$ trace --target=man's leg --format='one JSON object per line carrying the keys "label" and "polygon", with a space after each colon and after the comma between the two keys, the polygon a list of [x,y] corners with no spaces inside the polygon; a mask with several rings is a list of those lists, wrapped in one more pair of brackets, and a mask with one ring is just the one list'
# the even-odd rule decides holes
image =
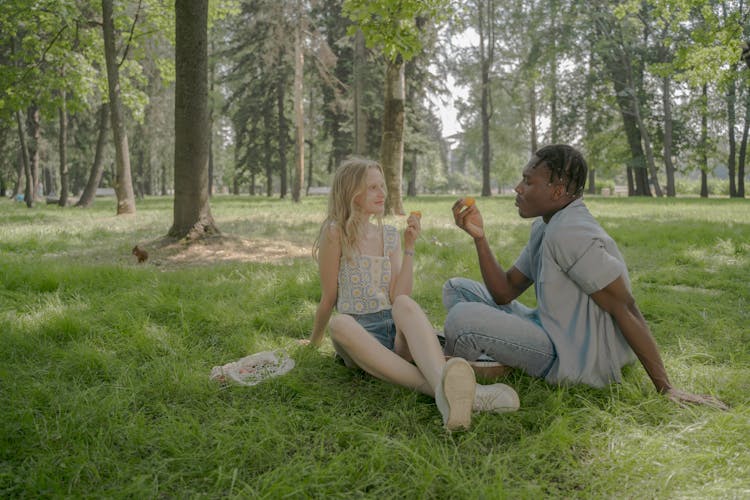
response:
{"label": "man's leg", "polygon": [[518,309],[519,304],[499,307],[480,302],[459,302],[450,307],[445,323],[444,332],[446,339],[445,354],[455,356],[459,356],[471,361],[475,360],[484,354],[502,364],[518,368],[533,376],[542,377],[546,375],[556,358],[555,349],[550,339],[541,327],[527,316],[516,314],[510,310]]}

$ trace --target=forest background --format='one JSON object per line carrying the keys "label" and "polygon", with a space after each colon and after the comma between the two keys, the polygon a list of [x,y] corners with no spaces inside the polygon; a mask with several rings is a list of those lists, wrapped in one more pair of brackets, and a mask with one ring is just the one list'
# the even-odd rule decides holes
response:
{"label": "forest background", "polygon": [[[750,8],[745,1],[652,0],[607,2],[470,0],[451,2],[440,1],[224,0],[210,2],[208,16],[208,192],[288,197],[295,199],[328,183],[335,165],[352,153],[380,159],[392,176],[390,189],[408,194],[480,191],[485,197],[511,188],[531,151],[546,143],[568,142],[579,146],[590,161],[589,193],[621,192],[649,196],[687,194],[744,197],[750,105],[749,71],[741,56]],[[156,0],[131,2],[48,0],[30,5],[21,0],[6,0],[0,10],[0,194],[20,199],[88,205],[98,189],[112,188],[118,198],[118,213],[135,211],[134,198],[173,194],[175,151],[175,5]],[[438,110],[451,100],[449,80],[466,91],[454,100],[461,131],[444,138]],[[392,210],[400,211],[400,192],[396,192]]]}

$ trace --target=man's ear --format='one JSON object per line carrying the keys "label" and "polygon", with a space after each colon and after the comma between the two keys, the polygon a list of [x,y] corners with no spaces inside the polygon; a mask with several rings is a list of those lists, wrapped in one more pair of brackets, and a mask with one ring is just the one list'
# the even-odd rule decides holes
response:
{"label": "man's ear", "polygon": [[553,186],[553,200],[557,201],[563,198],[567,195],[565,184],[560,182],[556,182]]}

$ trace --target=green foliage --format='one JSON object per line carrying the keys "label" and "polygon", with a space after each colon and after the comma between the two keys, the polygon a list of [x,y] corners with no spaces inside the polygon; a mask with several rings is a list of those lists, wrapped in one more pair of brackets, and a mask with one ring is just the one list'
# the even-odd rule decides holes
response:
{"label": "green foliage", "polygon": [[379,47],[387,59],[394,61],[399,57],[406,61],[412,59],[423,48],[416,20],[419,16],[437,21],[448,18],[450,5],[446,0],[344,0],[343,14],[351,19],[354,24],[349,30],[349,35],[353,35],[358,28],[363,31],[368,48]]}
{"label": "green foliage", "polygon": [[[502,380],[518,390],[523,408],[514,414],[477,414],[470,432],[446,435],[432,399],[349,370],[335,361],[329,341],[318,351],[297,346],[296,340],[308,336],[319,293],[317,270],[310,257],[254,261],[252,249],[228,261],[215,256],[183,263],[156,245],[171,220],[171,199],[150,197],[139,204],[137,218],[112,218],[111,200],[99,199],[87,212],[42,205],[33,210],[0,199],[0,431],[0,496],[11,498],[27,497],[452,498],[638,498],[646,491],[651,498],[732,498],[749,491],[749,341],[750,228],[746,200],[708,199],[643,200],[592,197],[586,203],[617,241],[629,265],[635,295],[653,330],[673,382],[684,389],[716,394],[733,406],[727,413],[695,406],[683,410],[657,394],[639,364],[625,370],[623,383],[599,390],[583,387],[554,387],[516,372]],[[407,208],[422,210],[424,238],[417,243],[415,296],[438,329],[444,318],[439,286],[446,278],[459,275],[480,279],[472,242],[452,224],[450,197],[422,197],[406,201]],[[242,197],[213,197],[211,210],[225,234],[244,238],[249,249],[261,241],[309,248],[325,212],[325,198],[305,198],[301,207],[285,201]],[[297,364],[289,374],[252,387],[222,387],[207,378],[212,367],[258,351],[285,347]],[[510,265],[527,239],[530,221],[518,218],[510,196],[478,200],[493,247],[503,265]],[[129,251],[134,243],[145,244],[152,254],[146,265],[137,265]],[[533,305],[533,290],[521,298]],[[387,220],[403,228],[403,217]]]}

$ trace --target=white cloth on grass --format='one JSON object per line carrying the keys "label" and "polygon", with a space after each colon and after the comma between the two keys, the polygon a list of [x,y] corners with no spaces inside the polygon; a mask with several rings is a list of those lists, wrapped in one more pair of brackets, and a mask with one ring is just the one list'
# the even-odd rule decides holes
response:
{"label": "white cloth on grass", "polygon": [[294,360],[283,350],[259,352],[220,366],[214,366],[211,371],[210,378],[222,382],[233,382],[241,385],[252,386],[257,384],[268,378],[282,375],[290,371],[295,365]]}

